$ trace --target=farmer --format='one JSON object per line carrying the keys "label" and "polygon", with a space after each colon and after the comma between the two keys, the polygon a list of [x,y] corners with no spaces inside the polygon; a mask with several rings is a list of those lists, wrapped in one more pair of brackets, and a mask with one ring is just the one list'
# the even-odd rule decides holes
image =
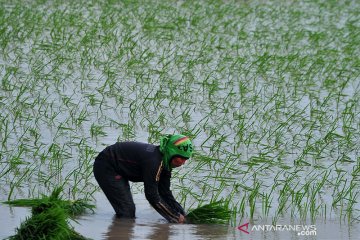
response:
{"label": "farmer", "polygon": [[118,217],[127,218],[135,218],[135,205],[130,190],[129,181],[136,182],[144,182],[144,190],[146,198],[155,210],[171,223],[185,223],[185,213],[183,208],[174,198],[170,189],[171,169],[182,166],[192,155],[193,147],[191,140],[187,137],[183,135],[176,134],[162,137],[160,141],[160,146],[145,143],[135,142],[119,142],[107,147],[96,157],[93,169],[95,177],[99,185],[114,209]]}

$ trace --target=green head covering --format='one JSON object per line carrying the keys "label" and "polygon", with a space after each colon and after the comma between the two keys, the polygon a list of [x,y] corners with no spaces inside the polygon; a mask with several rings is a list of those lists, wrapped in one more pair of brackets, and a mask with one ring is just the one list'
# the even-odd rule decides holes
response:
{"label": "green head covering", "polygon": [[192,154],[193,148],[193,146],[191,140],[187,137],[183,135],[179,134],[175,134],[173,135],[168,135],[161,137],[160,142],[160,150],[163,155],[163,164],[167,170],[170,170],[170,162],[173,157],[177,155],[186,158],[190,158]]}

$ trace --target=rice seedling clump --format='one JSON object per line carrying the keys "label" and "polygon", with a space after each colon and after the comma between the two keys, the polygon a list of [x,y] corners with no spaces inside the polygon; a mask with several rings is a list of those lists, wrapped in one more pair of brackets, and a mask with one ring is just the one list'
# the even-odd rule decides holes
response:
{"label": "rice seedling clump", "polygon": [[22,199],[4,202],[16,206],[32,206],[31,216],[21,223],[20,227],[16,228],[16,234],[8,238],[10,240],[20,240],[24,239],[28,240],[51,239],[55,240],[60,239],[81,240],[88,239],[77,233],[69,224],[68,217],[82,213],[87,209],[92,207],[85,202],[79,201],[71,202],[60,199],[59,195],[62,189],[57,187],[53,192],[49,198],[45,196],[40,199]]}
{"label": "rice seedling clump", "polygon": [[231,212],[228,208],[228,204],[222,201],[218,201],[214,202],[211,202],[211,203],[200,206],[195,209],[191,210],[187,215],[186,217],[188,222],[191,223],[217,224],[224,224],[228,223],[231,217]]}

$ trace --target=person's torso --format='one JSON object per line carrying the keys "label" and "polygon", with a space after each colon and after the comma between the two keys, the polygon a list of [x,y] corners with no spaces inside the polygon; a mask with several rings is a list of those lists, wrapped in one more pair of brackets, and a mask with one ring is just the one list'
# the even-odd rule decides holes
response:
{"label": "person's torso", "polygon": [[119,174],[131,181],[136,182],[144,182],[144,176],[143,172],[148,171],[153,172],[154,177],[156,177],[157,172],[161,171],[160,167],[162,159],[162,156],[158,146],[150,144],[138,142],[119,142],[107,147],[104,152],[108,159]]}

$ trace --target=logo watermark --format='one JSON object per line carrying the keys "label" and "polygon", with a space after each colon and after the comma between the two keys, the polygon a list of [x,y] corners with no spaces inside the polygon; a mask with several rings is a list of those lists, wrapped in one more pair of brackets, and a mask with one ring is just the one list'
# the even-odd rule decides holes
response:
{"label": "logo watermark", "polygon": [[317,230],[315,225],[256,225],[250,226],[249,222],[246,223],[239,226],[238,225],[238,230],[247,234],[250,234],[250,232],[259,231],[277,231],[281,232],[290,231],[296,232],[298,236],[316,236],[317,232],[315,231]]}

